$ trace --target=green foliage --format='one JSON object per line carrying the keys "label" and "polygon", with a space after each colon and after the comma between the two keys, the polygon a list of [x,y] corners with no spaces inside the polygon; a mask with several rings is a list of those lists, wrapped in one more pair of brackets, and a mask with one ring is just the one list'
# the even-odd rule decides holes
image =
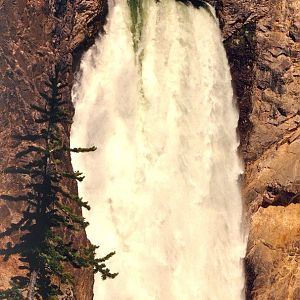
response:
{"label": "green foliage", "polygon": [[21,293],[18,286],[13,282],[11,282],[11,288],[8,289],[4,291],[0,291],[0,299],[20,300],[25,300],[25,299]]}
{"label": "green foliage", "polygon": [[62,230],[69,230],[69,234],[85,228],[88,224],[83,217],[74,212],[69,204],[73,203],[78,206],[90,209],[89,205],[76,195],[63,188],[65,180],[75,180],[80,181],[84,179],[83,173],[64,170],[62,160],[71,152],[77,153],[95,151],[96,147],[86,148],[71,148],[63,141],[61,133],[63,127],[72,123],[71,117],[64,109],[66,102],[62,98],[61,90],[63,87],[59,81],[60,70],[56,67],[54,73],[46,84],[49,89],[49,93],[40,93],[44,101],[44,106],[32,105],[32,109],[36,112],[35,122],[39,124],[40,131],[25,135],[19,135],[14,138],[30,144],[15,156],[20,160],[20,165],[6,168],[5,173],[10,174],[19,174],[30,177],[31,184],[27,185],[28,193],[19,196],[1,195],[2,199],[6,201],[22,201],[27,203],[27,207],[20,221],[12,224],[6,231],[0,234],[0,238],[7,236],[18,230],[24,232],[18,244],[13,245],[9,242],[4,249],[0,249],[0,253],[7,261],[12,254],[20,254],[20,261],[24,264],[20,267],[28,272],[26,276],[12,278],[11,288],[0,292],[0,299],[20,300],[25,299],[22,295],[27,294],[28,299],[33,299],[34,295],[39,299],[53,299],[61,295],[60,284],[72,283],[72,276],[65,271],[65,264],[69,263],[76,268],[93,268],[94,272],[100,272],[103,279],[114,278],[117,274],[111,273],[104,263],[115,253],[111,253],[102,259],[96,258],[96,246],[92,245],[79,250],[75,249],[71,241],[67,241],[61,237]]}

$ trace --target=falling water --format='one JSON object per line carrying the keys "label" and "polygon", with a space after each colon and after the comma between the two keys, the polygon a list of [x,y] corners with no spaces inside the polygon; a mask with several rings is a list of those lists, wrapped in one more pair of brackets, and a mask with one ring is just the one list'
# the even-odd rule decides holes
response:
{"label": "falling water", "polygon": [[[237,147],[236,129],[238,116],[234,106],[230,73],[217,22],[211,13],[204,9],[197,9],[172,0],[164,0],[157,4],[154,0],[131,1],[131,10],[125,0],[120,0],[111,6],[106,32],[83,57],[79,79],[74,89],[76,112],[72,135],[72,145],[98,145],[98,151],[92,154],[73,157],[74,168],[84,171],[87,180],[80,187],[80,192],[93,208],[86,216],[90,223],[88,234],[93,243],[100,245],[100,257],[115,249],[117,253],[108,263],[112,271],[121,273],[116,279],[103,282],[96,276],[95,300],[235,300],[244,299],[243,290],[244,283],[241,258],[245,248],[241,229],[242,211],[241,199],[237,180],[241,169],[236,151]],[[133,6],[140,2],[139,7]]]}

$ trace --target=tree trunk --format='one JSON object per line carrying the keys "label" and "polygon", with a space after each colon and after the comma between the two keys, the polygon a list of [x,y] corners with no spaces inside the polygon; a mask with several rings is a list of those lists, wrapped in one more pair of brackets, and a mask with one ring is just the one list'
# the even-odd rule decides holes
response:
{"label": "tree trunk", "polygon": [[31,274],[30,279],[28,291],[28,300],[34,300],[35,290],[36,283],[37,279],[37,271],[33,271]]}

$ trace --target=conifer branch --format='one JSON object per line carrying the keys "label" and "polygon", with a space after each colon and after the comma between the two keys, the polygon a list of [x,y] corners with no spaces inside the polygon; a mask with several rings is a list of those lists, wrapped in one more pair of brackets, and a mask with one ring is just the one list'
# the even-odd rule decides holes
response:
{"label": "conifer branch", "polygon": [[[21,160],[20,165],[7,167],[4,171],[5,174],[30,176],[32,182],[26,185],[26,193],[22,195],[0,195],[1,200],[12,202],[20,201],[28,205],[23,212],[22,218],[16,223],[12,223],[4,232],[0,233],[0,238],[6,237],[19,230],[23,233],[18,243],[14,244],[8,242],[4,248],[0,249],[0,253],[7,261],[11,255],[18,254],[22,263],[20,269],[27,270],[27,275],[12,278],[10,288],[0,292],[0,299],[15,300],[25,300],[24,295],[27,295],[26,299],[50,299],[62,295],[61,284],[72,284],[73,278],[65,269],[65,263],[70,263],[77,268],[93,268],[95,273],[100,272],[103,279],[114,278],[118,274],[110,272],[105,263],[115,253],[113,252],[100,259],[96,257],[96,246],[92,245],[82,249],[76,250],[71,242],[63,239],[59,232],[67,230],[71,234],[79,230],[84,230],[88,225],[84,218],[76,213],[69,205],[73,203],[81,208],[90,209],[90,205],[77,195],[71,193],[62,186],[63,180],[74,180],[81,181],[85,178],[80,171],[71,172],[63,169],[62,157],[72,152],[76,153],[96,151],[96,147],[82,148],[72,148],[64,144],[60,128],[72,122],[71,115],[65,111],[64,107],[68,102],[62,99],[61,91],[66,85],[59,83],[60,69],[56,66],[46,85],[51,91],[39,93],[45,102],[44,107],[34,104],[30,107],[38,114],[35,120],[41,129],[37,132],[26,134],[19,134],[14,137],[23,143],[28,143],[27,147],[16,154],[16,158]],[[62,196],[66,201],[62,202]]]}

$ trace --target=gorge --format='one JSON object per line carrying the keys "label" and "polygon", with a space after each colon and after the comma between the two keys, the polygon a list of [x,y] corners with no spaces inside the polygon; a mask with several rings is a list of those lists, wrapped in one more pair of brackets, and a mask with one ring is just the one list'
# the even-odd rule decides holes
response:
{"label": "gorge", "polygon": [[[243,203],[249,230],[245,263],[246,287],[246,299],[288,299],[295,300],[300,298],[299,242],[300,238],[299,173],[299,105],[300,65],[300,0],[257,1],[243,0],[212,0],[208,3],[215,5],[229,62],[239,113],[238,132],[241,144],[239,150],[245,169],[241,182]],[[39,92],[53,63],[60,62],[66,67],[63,80],[67,83],[64,93],[70,99],[68,111],[73,112],[70,95],[74,80],[74,73],[78,71],[82,55],[98,38],[105,39],[103,26],[108,12],[108,4],[105,0],[44,1],[18,0],[14,1],[2,0],[0,4],[1,25],[0,30],[0,110],[1,114],[0,127],[0,170],[15,163],[15,154],[23,147],[12,138],[16,133],[25,132],[35,127],[33,114],[29,107],[33,103],[40,103]],[[67,293],[66,299],[90,300],[93,296],[93,275],[91,270],[81,270],[71,269],[76,281]],[[18,195],[28,183],[25,179],[9,177],[0,172],[0,193]],[[17,221],[23,208],[0,200],[1,232],[12,222]],[[20,274],[18,258],[13,256],[8,262],[0,261],[0,288],[7,288],[9,277]],[[85,232],[79,232],[74,239],[78,248],[87,243]],[[105,255],[105,247],[115,246],[100,240],[100,244]],[[9,241],[14,242],[20,237],[20,233],[10,237]],[[70,128],[65,128],[65,139],[69,138]],[[71,168],[70,159],[66,159],[66,167]],[[184,29],[180,27],[178,31],[172,32],[175,36]],[[141,80],[134,69],[130,71],[136,74],[136,80]],[[151,122],[156,126],[165,129],[156,122]],[[99,146],[97,155],[103,155]],[[76,185],[68,187],[75,191]],[[162,84],[161,77],[157,84]],[[169,180],[176,180],[172,175]],[[118,261],[113,261],[115,268]],[[0,240],[1,245],[7,241]],[[113,207],[118,204],[112,201]],[[148,54],[148,62],[152,61]],[[124,89],[130,88],[125,84]]]}

